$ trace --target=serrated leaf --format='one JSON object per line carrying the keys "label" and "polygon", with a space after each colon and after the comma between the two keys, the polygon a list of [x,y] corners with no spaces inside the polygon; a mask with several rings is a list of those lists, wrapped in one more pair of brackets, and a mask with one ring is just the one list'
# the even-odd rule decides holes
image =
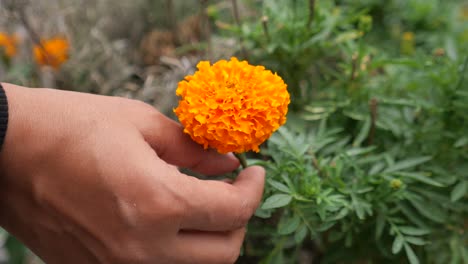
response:
{"label": "serrated leaf", "polygon": [[286,193],[291,193],[290,189],[284,184],[280,182],[276,181],[272,179],[268,179],[267,181],[271,186],[280,191]]}
{"label": "serrated leaf", "polygon": [[392,245],[392,253],[394,254],[398,254],[401,250],[403,246],[404,242],[403,236],[397,235],[394,240],[394,241]]}
{"label": "serrated leaf", "polygon": [[410,263],[411,264],[418,264],[420,263],[419,260],[412,249],[408,244],[405,244],[404,246],[407,257]]}
{"label": "serrated leaf", "polygon": [[468,181],[461,181],[452,189],[450,197],[452,202],[455,202],[465,196],[468,190]]}
{"label": "serrated leaf", "polygon": [[390,166],[386,169],[383,171],[388,173],[402,170],[406,169],[411,168],[424,163],[432,159],[432,157],[430,156],[423,156],[419,157],[415,157],[411,158],[401,161],[399,161]]}
{"label": "serrated leaf", "polygon": [[416,227],[408,226],[400,226],[399,229],[401,232],[407,235],[418,236],[426,235],[430,233],[430,231],[429,230]]}
{"label": "serrated leaf", "polygon": [[284,221],[281,221],[278,227],[278,234],[283,235],[287,235],[292,233],[296,231],[299,226],[300,222],[300,220],[299,216],[295,215],[289,218]]}
{"label": "serrated leaf", "polygon": [[271,209],[276,208],[283,207],[287,205],[291,202],[292,198],[292,196],[288,194],[276,194],[267,198],[261,207],[263,209]]}
{"label": "serrated leaf", "polygon": [[421,173],[411,172],[395,172],[391,174],[393,175],[405,178],[409,178],[413,180],[419,181],[419,182],[423,183],[437,187],[443,187],[445,186],[441,183],[436,181]]}

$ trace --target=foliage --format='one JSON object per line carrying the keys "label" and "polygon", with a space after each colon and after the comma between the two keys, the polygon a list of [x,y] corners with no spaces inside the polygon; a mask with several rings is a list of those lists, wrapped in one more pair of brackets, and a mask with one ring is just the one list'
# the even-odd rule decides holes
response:
{"label": "foliage", "polygon": [[[286,125],[275,134],[263,148],[260,155],[251,155],[249,162],[267,167],[267,181],[263,203],[248,228],[247,237],[239,263],[343,263],[468,263],[468,235],[466,231],[468,202],[468,5],[461,0],[233,0],[201,1],[213,28],[200,30],[204,43],[188,43],[188,47],[213,48],[208,55],[234,37],[239,41],[237,53],[252,64],[263,65],[283,77],[292,96],[291,108]],[[186,16],[189,11],[198,12],[199,6],[189,1],[164,1],[175,4],[172,8],[161,8],[163,1],[140,0],[123,4],[102,0],[96,1],[99,11],[82,12],[82,8],[76,8],[74,17],[67,16],[72,49],[69,61],[55,74],[65,81],[55,84],[85,91],[116,95],[119,87],[129,86],[136,93],[146,94],[154,76],[153,64],[149,66],[149,77],[140,80],[143,70],[135,60],[133,52],[139,45],[137,40],[148,27],[145,23],[161,24],[175,30],[174,18]],[[2,54],[0,64],[0,77],[4,80],[31,86],[42,85],[50,73],[42,70],[30,60],[9,62]],[[11,237],[5,242],[14,263],[22,263],[26,250]],[[237,4],[233,18],[229,16],[232,3]],[[198,32],[184,24],[181,28],[190,33]],[[69,13],[72,1],[63,1]],[[179,79],[170,81],[175,87],[182,75],[174,75]],[[167,36],[158,30],[156,36]],[[177,50],[188,49],[182,45]]]}
{"label": "foliage", "polygon": [[468,263],[466,224],[468,208],[467,198],[468,188],[468,67],[466,8],[460,1],[379,0],[345,1],[265,0],[261,6],[262,18],[248,19],[232,31],[243,40],[243,46],[250,61],[273,69],[284,77],[292,94],[294,107],[285,127],[271,138],[260,159],[250,161],[267,166],[268,176],[264,202],[256,215],[263,220],[257,219],[250,225],[243,260],[257,259],[264,263],[296,263],[304,250],[311,250],[319,255],[320,263]]}

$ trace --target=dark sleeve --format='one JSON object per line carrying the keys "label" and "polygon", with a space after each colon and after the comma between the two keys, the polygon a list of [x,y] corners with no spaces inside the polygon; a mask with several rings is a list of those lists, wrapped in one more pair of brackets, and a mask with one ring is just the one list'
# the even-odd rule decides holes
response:
{"label": "dark sleeve", "polygon": [[7,129],[8,125],[8,119],[9,115],[8,112],[8,103],[6,95],[4,90],[1,84],[0,85],[0,150],[2,148]]}

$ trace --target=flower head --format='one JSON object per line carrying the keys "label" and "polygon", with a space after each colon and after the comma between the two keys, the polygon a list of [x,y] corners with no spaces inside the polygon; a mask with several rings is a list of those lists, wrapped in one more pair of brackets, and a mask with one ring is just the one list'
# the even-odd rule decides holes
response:
{"label": "flower head", "polygon": [[202,61],[197,66],[198,70],[194,75],[188,76],[178,84],[177,95],[181,97],[178,107],[174,111],[184,127],[184,132],[190,135],[193,140],[203,145],[205,149],[209,147],[217,149],[221,153],[233,152],[240,153],[251,150],[258,152],[260,144],[270,137],[272,133],[285,123],[290,98],[287,87],[282,78],[261,66],[250,65],[245,61],[239,61],[232,57],[230,61],[222,60],[210,65],[209,61]]}
{"label": "flower head", "polygon": [[40,65],[47,65],[51,66],[56,69],[60,67],[68,58],[69,48],[69,43],[67,39],[60,37],[56,37],[48,40],[42,40],[40,45],[35,45],[33,50],[36,62]]}
{"label": "flower head", "polygon": [[17,44],[18,40],[15,36],[9,35],[3,32],[0,32],[0,52],[1,54],[2,50],[7,58],[11,58],[15,56],[17,52]]}

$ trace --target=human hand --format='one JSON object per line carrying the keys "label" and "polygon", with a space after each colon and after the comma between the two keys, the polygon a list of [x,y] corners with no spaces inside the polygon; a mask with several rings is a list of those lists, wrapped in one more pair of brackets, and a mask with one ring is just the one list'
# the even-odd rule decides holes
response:
{"label": "human hand", "polygon": [[238,257],[247,222],[260,202],[264,184],[264,170],[259,167],[250,167],[241,172],[233,183],[218,181],[204,181],[180,173],[175,166],[185,167],[207,175],[214,175],[232,171],[240,165],[231,155],[221,155],[213,151],[205,151],[183,134],[180,126],[146,104],[127,99],[45,89],[31,89],[4,84],[10,106],[10,122],[5,141],[0,157],[0,225],[19,238],[47,263],[233,263]]}

